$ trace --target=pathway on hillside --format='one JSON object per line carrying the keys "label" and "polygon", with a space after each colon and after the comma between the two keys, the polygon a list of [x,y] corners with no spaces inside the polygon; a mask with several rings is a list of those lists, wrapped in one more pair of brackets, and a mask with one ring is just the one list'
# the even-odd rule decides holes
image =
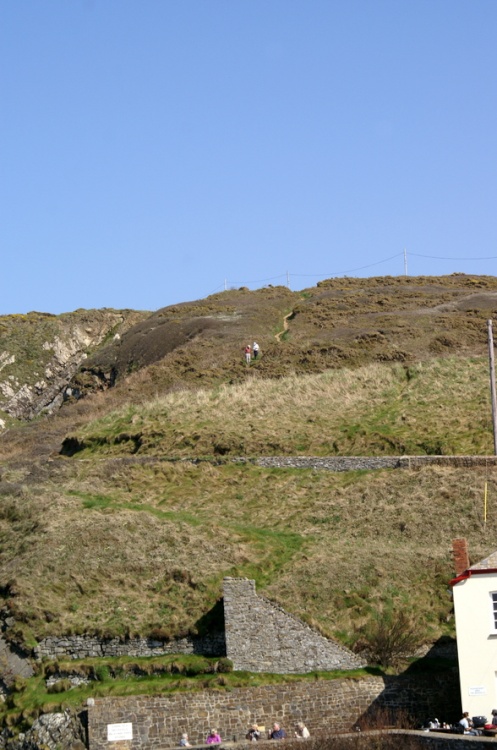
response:
{"label": "pathway on hillside", "polygon": [[275,339],[280,342],[281,338],[288,329],[289,327],[288,323],[288,319],[293,315],[293,311],[292,311],[283,317],[283,329],[275,335]]}

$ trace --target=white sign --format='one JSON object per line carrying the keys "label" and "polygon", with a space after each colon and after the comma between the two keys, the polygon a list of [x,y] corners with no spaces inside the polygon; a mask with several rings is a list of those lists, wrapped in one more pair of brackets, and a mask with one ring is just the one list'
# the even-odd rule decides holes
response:
{"label": "white sign", "polygon": [[128,740],[133,740],[132,722],[128,723],[108,724],[107,727],[107,741],[111,742],[115,741]]}
{"label": "white sign", "polygon": [[474,687],[469,687],[468,694],[469,692],[469,696],[481,696],[486,695],[487,691],[485,686],[472,686]]}

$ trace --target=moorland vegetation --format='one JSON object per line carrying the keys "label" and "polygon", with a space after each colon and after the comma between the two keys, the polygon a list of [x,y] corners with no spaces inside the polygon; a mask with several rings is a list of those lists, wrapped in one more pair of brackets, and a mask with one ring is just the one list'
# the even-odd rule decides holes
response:
{"label": "moorland vegetation", "polygon": [[[493,551],[497,501],[497,479],[491,466],[476,469],[433,466],[425,469],[333,472],[259,466],[231,459],[274,455],[490,455],[493,450],[485,321],[497,311],[497,278],[456,274],[446,277],[332,279],[298,293],[279,286],[256,291],[232,290],[192,303],[172,306],[141,318],[117,339],[105,340],[89,354],[69,385],[81,398],[68,398],[58,413],[13,425],[0,438],[0,590],[4,612],[15,620],[8,637],[29,648],[49,634],[151,635],[166,639],[205,631],[226,575],[254,577],[260,591],[325,634],[358,648],[381,614],[401,612],[422,623],[426,642],[455,633],[447,584],[453,574],[451,539],[465,534],[474,561]],[[263,356],[247,368],[242,357],[243,345],[256,339]],[[483,501],[485,483],[488,500],[486,524]]]}

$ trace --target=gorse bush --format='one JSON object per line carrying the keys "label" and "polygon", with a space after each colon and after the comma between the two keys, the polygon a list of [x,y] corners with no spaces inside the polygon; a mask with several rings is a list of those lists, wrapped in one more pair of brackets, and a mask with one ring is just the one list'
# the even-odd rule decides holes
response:
{"label": "gorse bush", "polygon": [[355,648],[366,655],[370,663],[380,665],[384,667],[395,667],[414,654],[427,635],[424,630],[414,619],[410,614],[403,610],[397,611],[386,609],[374,615],[368,624],[362,631],[361,636],[356,643]]}

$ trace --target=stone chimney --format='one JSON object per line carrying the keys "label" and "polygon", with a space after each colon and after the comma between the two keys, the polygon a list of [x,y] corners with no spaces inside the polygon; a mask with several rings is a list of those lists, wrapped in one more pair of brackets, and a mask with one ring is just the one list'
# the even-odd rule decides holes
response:
{"label": "stone chimney", "polygon": [[453,539],[452,545],[456,576],[458,576],[465,572],[470,566],[467,540],[463,538],[458,539]]}

